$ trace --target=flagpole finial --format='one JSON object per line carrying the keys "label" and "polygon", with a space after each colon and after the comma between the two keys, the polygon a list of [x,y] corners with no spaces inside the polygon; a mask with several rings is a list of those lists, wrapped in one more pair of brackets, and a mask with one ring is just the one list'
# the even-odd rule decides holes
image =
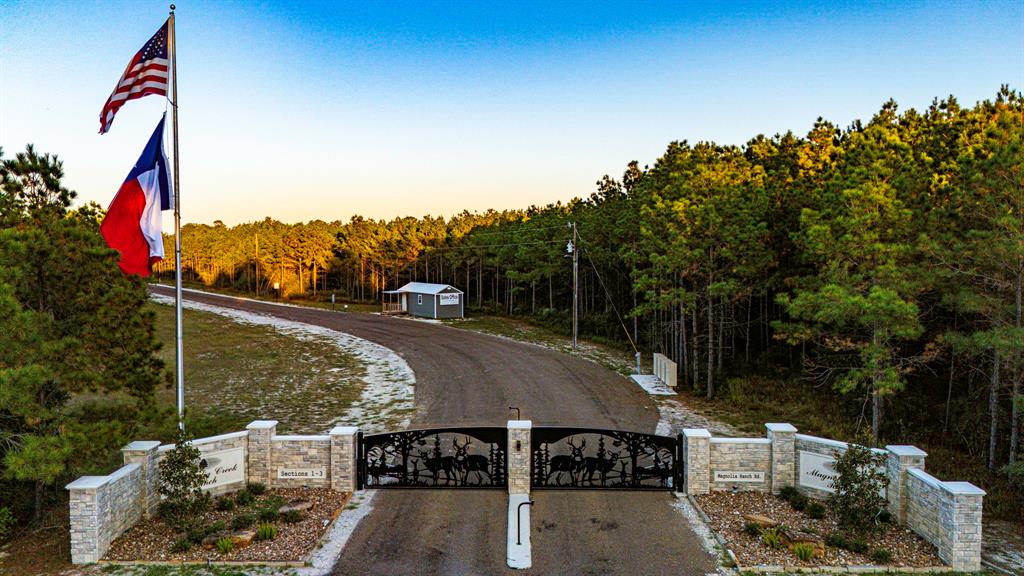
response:
{"label": "flagpole finial", "polygon": [[176,8],[174,4],[170,4],[170,10],[173,12]]}

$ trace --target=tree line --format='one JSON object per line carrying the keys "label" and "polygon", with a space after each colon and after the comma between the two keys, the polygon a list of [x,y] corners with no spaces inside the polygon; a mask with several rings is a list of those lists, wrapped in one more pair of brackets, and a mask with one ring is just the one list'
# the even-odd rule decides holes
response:
{"label": "tree line", "polygon": [[329,292],[357,300],[378,300],[382,291],[413,280],[454,284],[465,292],[470,308],[530,317],[559,329],[569,329],[572,301],[572,271],[567,249],[574,223],[578,232],[581,332],[592,337],[633,342],[643,350],[663,352],[679,364],[680,381],[713,399],[730,374],[783,366],[853,406],[877,439],[894,432],[918,394],[945,399],[940,419],[945,430],[984,418],[988,430],[961,432],[965,445],[983,445],[989,467],[1019,466],[1022,363],[1021,291],[1024,272],[1024,178],[1021,173],[1022,100],[1019,93],[1003,86],[993,98],[965,108],[953,96],[933,102],[926,110],[901,110],[890,100],[871,118],[842,128],[820,117],[807,134],[758,135],[741,146],[673,141],[652,167],[630,162],[619,179],[604,175],[588,198],[520,210],[462,213],[448,219],[429,216],[286,224],[270,219],[234,226],[189,224],[182,229],[184,273],[211,285],[275,296],[322,296]]}

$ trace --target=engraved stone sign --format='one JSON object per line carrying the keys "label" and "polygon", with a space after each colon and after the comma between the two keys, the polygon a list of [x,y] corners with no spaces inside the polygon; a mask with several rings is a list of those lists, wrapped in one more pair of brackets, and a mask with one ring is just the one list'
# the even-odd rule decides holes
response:
{"label": "engraved stone sign", "polygon": [[714,471],[714,482],[765,482],[765,473],[761,471]]}
{"label": "engraved stone sign", "polygon": [[326,479],[326,468],[297,469],[279,468],[277,477],[280,479]]}

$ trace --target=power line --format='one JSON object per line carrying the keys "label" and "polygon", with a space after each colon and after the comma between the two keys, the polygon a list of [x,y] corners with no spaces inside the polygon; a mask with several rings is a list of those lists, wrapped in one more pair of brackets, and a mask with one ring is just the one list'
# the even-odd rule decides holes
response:
{"label": "power line", "polygon": [[[601,286],[605,292],[607,298],[612,307],[629,342],[636,353],[640,353],[628,330],[624,323],[623,319],[603,280],[603,278],[597,268],[587,248],[583,247],[585,253],[587,258],[595,272]],[[577,231],[577,238],[581,241],[581,235],[580,237]]]}

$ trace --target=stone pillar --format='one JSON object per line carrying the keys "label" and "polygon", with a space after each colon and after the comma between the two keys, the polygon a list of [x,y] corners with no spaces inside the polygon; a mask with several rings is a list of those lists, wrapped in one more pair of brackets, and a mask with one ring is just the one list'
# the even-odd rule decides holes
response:
{"label": "stone pillar", "polygon": [[904,445],[890,445],[885,447],[888,453],[887,462],[887,475],[889,482],[887,489],[887,496],[889,503],[889,510],[901,525],[906,523],[907,509],[907,499],[905,495],[907,488],[907,471],[911,468],[925,469],[925,458],[928,454],[914,446]]}
{"label": "stone pillar", "polygon": [[685,483],[685,491],[691,495],[707,494],[710,490],[710,445],[711,433],[706,429],[687,428],[682,430],[684,439],[683,450],[685,469],[684,473]]}
{"label": "stone pillar", "polygon": [[156,441],[134,441],[121,449],[124,463],[128,464],[135,463],[140,464],[141,482],[139,493],[140,506],[143,518],[148,518],[155,514],[160,500],[158,489],[159,485],[159,468],[157,462],[157,455],[160,442]]}
{"label": "stone pillar", "polygon": [[247,482],[251,483],[256,482],[265,484],[267,487],[271,487],[272,483],[271,457],[272,445],[271,439],[276,433],[277,420],[258,420],[250,423],[246,428],[248,432],[247,465]]}
{"label": "stone pillar", "polygon": [[507,422],[508,434],[507,462],[508,472],[508,494],[529,494],[531,482],[531,440],[532,420],[511,420]]}
{"label": "stone pillar", "polygon": [[782,488],[788,486],[796,486],[796,471],[795,460],[796,456],[795,441],[796,428],[788,423],[766,423],[767,437],[771,443],[771,470],[770,489],[773,494],[779,494]]}
{"label": "stone pillar", "polygon": [[70,537],[72,563],[77,564],[84,564],[97,562],[107,550],[101,548],[101,496],[99,492],[109,477],[103,476],[84,476],[65,486],[69,493]]}
{"label": "stone pillar", "polygon": [[330,489],[345,492],[355,492],[358,487],[358,447],[357,443],[359,428],[350,426],[337,426],[330,430]]}
{"label": "stone pillar", "polygon": [[968,482],[943,482],[944,487],[951,495],[953,505],[940,513],[940,520],[944,529],[948,531],[950,539],[950,548],[947,558],[954,571],[973,572],[981,570],[982,518],[983,497],[986,493],[981,489]]}

